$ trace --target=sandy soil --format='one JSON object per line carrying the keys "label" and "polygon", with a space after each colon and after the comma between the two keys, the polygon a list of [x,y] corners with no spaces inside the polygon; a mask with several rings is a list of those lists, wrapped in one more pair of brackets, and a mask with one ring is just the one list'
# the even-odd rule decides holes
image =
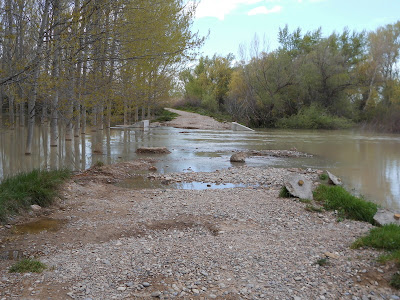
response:
{"label": "sandy soil", "polygon": [[[0,228],[0,299],[148,299],[152,298],[173,299],[391,299],[399,299],[400,293],[390,288],[388,282],[395,268],[391,265],[381,265],[376,262],[379,252],[368,249],[351,250],[350,245],[358,237],[366,233],[372,225],[348,220],[337,222],[334,212],[317,213],[306,210],[307,205],[296,199],[285,199],[277,197],[284,178],[294,173],[301,173],[317,186],[319,170],[256,168],[242,166],[209,173],[188,172],[164,175],[149,172],[154,161],[149,159],[116,164],[111,166],[95,167],[74,176],[62,189],[60,198],[55,206],[25,215]],[[8,268],[15,263],[11,255],[34,257],[47,265],[48,269],[41,274],[22,274],[8,273]],[[43,217],[59,220],[59,227],[35,234],[19,233],[16,224],[43,219]],[[137,174],[164,182],[166,186],[156,189],[128,189],[120,187],[118,183]],[[213,183],[221,189],[191,190],[172,189],[168,183],[181,181]],[[233,183],[242,187],[223,188],[225,183]]]}

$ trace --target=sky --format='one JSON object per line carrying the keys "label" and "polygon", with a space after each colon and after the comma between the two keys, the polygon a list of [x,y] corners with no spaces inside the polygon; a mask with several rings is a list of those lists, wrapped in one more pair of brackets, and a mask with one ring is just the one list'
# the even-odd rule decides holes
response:
{"label": "sky", "polygon": [[[300,26],[303,33],[316,30],[321,26],[323,36],[327,36],[334,32],[342,32],[345,27],[358,32],[363,30],[372,31],[381,26],[395,23],[400,20],[400,0],[201,0],[197,7],[196,16],[192,29],[205,36],[210,31],[209,37],[200,51],[203,56],[212,56],[216,54],[225,56],[232,52],[239,59],[239,45],[244,44],[248,50],[256,34],[260,42],[260,50],[272,51],[278,47],[278,38],[279,27],[283,28],[287,23],[290,33]],[[247,50],[247,56],[251,52]]]}

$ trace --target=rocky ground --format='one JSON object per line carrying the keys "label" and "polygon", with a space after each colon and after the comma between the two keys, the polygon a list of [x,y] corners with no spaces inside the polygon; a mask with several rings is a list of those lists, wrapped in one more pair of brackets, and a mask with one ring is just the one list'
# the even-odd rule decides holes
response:
{"label": "rocky ground", "polygon": [[[353,250],[349,248],[352,242],[371,228],[369,224],[351,221],[337,222],[333,212],[315,213],[304,210],[307,205],[295,199],[285,199],[277,197],[284,178],[293,173],[301,173],[312,180],[317,181],[318,170],[284,169],[259,169],[244,166],[210,173],[197,173],[191,172],[152,176],[154,180],[187,181],[246,184],[245,188],[194,190],[175,190],[166,185],[164,189],[146,190],[123,189],[112,183],[133,175],[137,170],[150,168],[150,161],[126,165],[98,167],[77,175],[65,185],[58,206],[45,213],[52,218],[65,221],[58,231],[45,231],[38,234],[13,234],[13,228],[1,227],[2,251],[17,250],[25,256],[35,256],[49,267],[43,274],[11,274],[6,271],[15,261],[1,259],[0,290],[1,299],[143,299],[149,298],[216,299],[398,299],[399,293],[388,286],[392,265],[382,266],[375,262],[379,252],[367,249]],[[328,263],[320,266],[322,258]]]}
{"label": "rocky ground", "polygon": [[[186,172],[164,175],[148,171],[153,169],[153,160],[149,159],[108,166],[97,166],[74,176],[62,189],[60,198],[54,207],[30,213],[0,228],[0,299],[211,299],[399,299],[400,293],[390,288],[388,282],[395,269],[392,265],[381,265],[376,262],[379,252],[369,249],[351,250],[350,246],[354,240],[367,232],[372,226],[366,223],[346,220],[338,223],[333,212],[316,213],[306,210],[307,205],[294,198],[287,199],[278,197],[284,178],[295,173],[301,173],[317,185],[319,170],[256,168],[241,166],[209,173]],[[21,256],[37,258],[49,267],[41,274],[22,274],[8,273],[8,268],[16,262],[12,259]],[[158,189],[129,189],[118,186],[118,182],[139,175],[164,184]],[[46,224],[56,221],[57,225],[39,233],[22,233],[33,226],[17,227],[18,223],[41,220]],[[204,182],[212,186],[203,190],[183,190],[171,188],[178,182]],[[247,155],[280,155],[277,151]],[[224,187],[229,183],[241,187],[213,189],[211,187]],[[294,151],[283,151],[289,157],[299,155]]]}

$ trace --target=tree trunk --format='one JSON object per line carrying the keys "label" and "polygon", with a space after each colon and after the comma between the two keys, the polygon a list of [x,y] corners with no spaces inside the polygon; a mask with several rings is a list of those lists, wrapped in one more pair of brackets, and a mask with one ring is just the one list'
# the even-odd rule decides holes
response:
{"label": "tree trunk", "polygon": [[35,120],[35,106],[37,97],[38,89],[38,82],[40,67],[40,61],[43,49],[45,28],[47,27],[47,23],[48,15],[50,0],[46,0],[43,12],[42,20],[40,28],[39,35],[38,43],[35,57],[34,66],[33,78],[32,93],[29,99],[28,104],[28,127],[27,140],[25,154],[30,155],[32,151],[32,145],[34,128]]}

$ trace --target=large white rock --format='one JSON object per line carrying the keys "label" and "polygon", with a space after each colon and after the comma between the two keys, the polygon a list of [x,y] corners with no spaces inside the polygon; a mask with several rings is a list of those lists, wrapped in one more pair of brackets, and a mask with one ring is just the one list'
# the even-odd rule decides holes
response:
{"label": "large white rock", "polygon": [[327,173],[329,177],[329,181],[335,185],[337,185],[341,186],[342,184],[342,183],[341,179],[337,177],[328,171],[327,172]]}
{"label": "large white rock", "polygon": [[303,199],[308,199],[312,200],[313,198],[312,187],[313,187],[312,182],[305,177],[305,176],[298,174],[293,174],[284,180],[284,183],[286,188],[292,196],[297,197]]}
{"label": "large white rock", "polygon": [[378,209],[378,210],[374,217],[374,220],[378,226],[382,226],[393,223],[394,224],[400,225],[400,214],[396,213],[396,212],[385,209]]}

